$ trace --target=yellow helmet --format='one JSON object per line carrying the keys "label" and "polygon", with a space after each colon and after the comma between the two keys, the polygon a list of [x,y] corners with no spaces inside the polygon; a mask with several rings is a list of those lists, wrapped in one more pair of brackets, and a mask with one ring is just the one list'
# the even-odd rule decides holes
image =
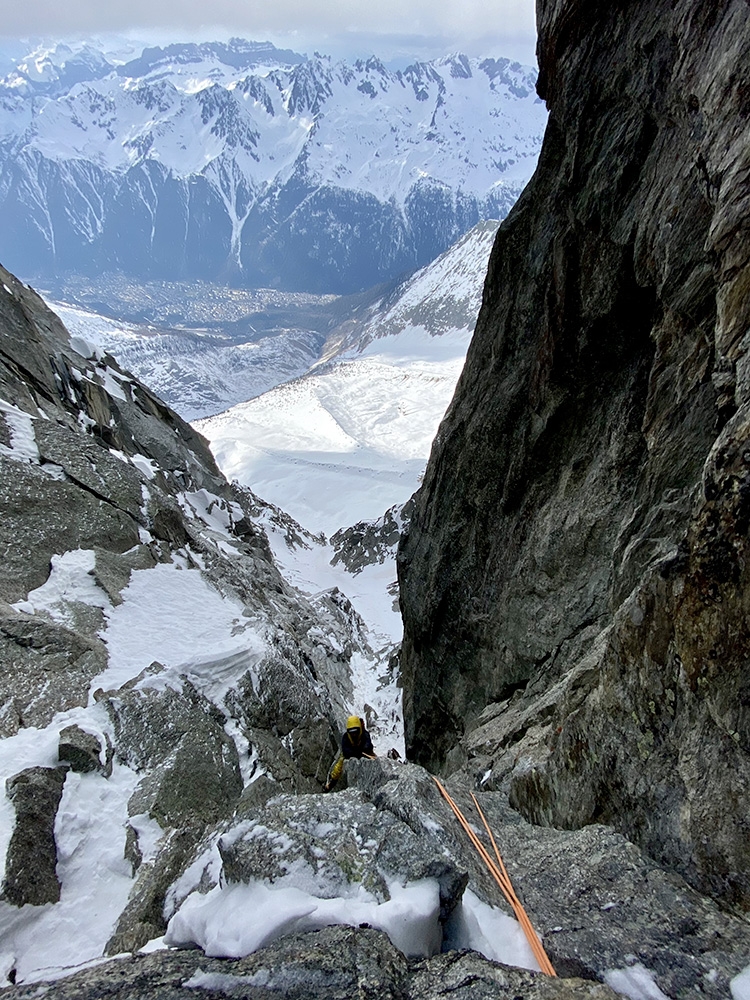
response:
{"label": "yellow helmet", "polygon": [[355,716],[350,716],[347,720],[346,726],[347,730],[355,728],[361,730],[362,724],[360,718]]}

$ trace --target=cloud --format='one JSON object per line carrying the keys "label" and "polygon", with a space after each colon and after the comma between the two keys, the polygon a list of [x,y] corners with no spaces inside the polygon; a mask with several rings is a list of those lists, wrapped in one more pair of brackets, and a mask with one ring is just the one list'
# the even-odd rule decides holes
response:
{"label": "cloud", "polygon": [[409,0],[290,0],[213,0],[210,4],[203,0],[107,0],[30,0],[7,5],[0,32],[7,37],[53,36],[110,31],[120,32],[155,31],[177,39],[201,35],[206,38],[234,33],[257,39],[272,38],[288,44],[298,39],[297,47],[327,40],[336,48],[367,39],[391,46],[408,37],[446,50],[460,48],[485,52],[502,47],[504,39],[510,44],[520,43],[533,52],[534,24],[534,0]]}

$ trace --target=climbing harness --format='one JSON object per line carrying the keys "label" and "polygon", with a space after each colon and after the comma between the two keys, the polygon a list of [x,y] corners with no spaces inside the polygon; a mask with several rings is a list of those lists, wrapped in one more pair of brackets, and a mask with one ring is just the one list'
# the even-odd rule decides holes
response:
{"label": "climbing harness", "polygon": [[441,794],[446,800],[494,879],[497,883],[514,911],[519,923],[524,931],[542,972],[550,976],[557,976],[542,944],[514,890],[491,830],[484,814],[474,794],[470,794],[488,834],[497,859],[497,865],[492,859],[456,803],[439,780],[432,776]]}

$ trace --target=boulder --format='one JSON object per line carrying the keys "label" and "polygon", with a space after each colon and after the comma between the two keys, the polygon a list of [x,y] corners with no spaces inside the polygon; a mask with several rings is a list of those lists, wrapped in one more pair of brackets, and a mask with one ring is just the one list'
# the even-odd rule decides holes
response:
{"label": "boulder", "polygon": [[107,662],[106,648],[100,639],[86,636],[77,631],[34,615],[20,614],[9,609],[5,614],[0,611],[0,657],[4,668],[0,674],[0,736],[9,736],[26,726],[44,727],[49,724],[57,713],[74,707],[87,705],[90,680],[106,668]]}
{"label": "boulder", "polygon": [[475,952],[461,952],[454,951],[415,963],[411,970],[410,1000],[491,1000],[506,1000],[511,997],[526,1000],[615,1000],[619,995],[606,985],[576,978],[555,978],[490,962]]}
{"label": "boulder", "polygon": [[100,696],[113,723],[117,759],[138,771],[152,767],[164,761],[188,735],[224,746],[231,743],[223,728],[226,718],[217,707],[198,691],[187,679],[183,679],[181,690],[175,690],[171,686],[159,691],[156,680],[153,687],[148,686],[151,673],[161,669],[159,664],[154,663],[142,673],[141,680]]}
{"label": "boulder", "polygon": [[[746,966],[750,947],[750,928],[740,916],[729,914],[674,874],[663,870],[639,848],[609,826],[591,825],[577,831],[557,830],[528,823],[509,805],[507,791],[475,792],[491,827],[516,890],[559,975],[601,980],[609,970],[626,968],[636,961],[649,970],[666,996],[690,998],[698,990],[716,1000],[727,995],[730,980]],[[435,857],[448,858],[457,869],[468,874],[468,888],[484,903],[512,912],[435,785],[433,778],[418,766],[381,760],[353,762],[349,769],[350,784],[383,815],[396,815]],[[465,776],[456,774],[447,787],[474,828],[483,832],[482,822],[471,799]]]}
{"label": "boulder", "polygon": [[299,888],[323,899],[356,896],[360,887],[380,903],[390,899],[389,881],[401,884],[434,878],[439,884],[441,920],[446,921],[460,900],[468,878],[428,837],[418,835],[391,812],[377,808],[353,788],[333,795],[278,796],[267,802],[254,818],[238,825],[219,840],[224,876],[230,882],[249,882],[264,880],[281,887]]}
{"label": "boulder", "polygon": [[54,832],[55,820],[64,785],[67,768],[30,767],[20,772],[6,781],[6,792],[15,809],[16,819],[6,858],[5,876],[2,885],[2,898],[16,907],[30,904],[36,906],[59,901],[61,887],[56,874],[57,854]]}
{"label": "boulder", "polygon": [[206,727],[199,731],[185,734],[164,760],[152,767],[138,785],[128,804],[129,815],[147,813],[165,829],[172,827],[182,828],[186,822],[210,823],[230,815],[243,788],[237,751],[233,742],[220,730]]}
{"label": "boulder", "polygon": [[[97,771],[107,777],[111,776],[113,751],[108,737],[104,748],[99,737],[93,734],[86,732],[76,725],[71,725],[60,731],[58,755],[60,762],[69,765],[71,770],[82,773]],[[103,749],[105,753],[105,762],[101,760]]]}
{"label": "boulder", "polygon": [[[122,553],[139,543],[138,524],[114,502],[70,480],[53,478],[44,472],[44,467],[15,461],[0,454],[0,539],[4,553],[0,574],[0,598],[10,603],[26,598],[29,591],[45,583],[49,574],[50,559],[54,555],[79,548],[90,549],[99,546],[104,538],[109,549]],[[97,444],[88,444],[107,458],[126,469]],[[80,438],[86,440],[83,435],[76,435],[70,447]],[[92,455],[90,469],[96,461]],[[100,491],[106,488],[99,482]],[[47,424],[40,419],[36,423]]]}
{"label": "boulder", "polygon": [[95,555],[94,578],[96,582],[108,596],[112,604],[116,606],[122,603],[121,592],[128,586],[131,572],[136,569],[147,569],[156,565],[156,560],[152,547],[145,545],[140,545],[124,553],[114,552],[108,549],[99,548],[95,549]]}
{"label": "boulder", "polygon": [[167,926],[164,914],[166,895],[170,887],[182,874],[194,855],[204,829],[204,824],[188,819],[179,830],[171,830],[163,838],[153,859],[144,862],[133,827],[129,825],[126,854],[137,869],[136,883],[129,895],[127,904],[118,919],[114,932],[107,943],[105,951],[109,955],[118,955],[124,952],[136,952],[148,942],[163,935]]}

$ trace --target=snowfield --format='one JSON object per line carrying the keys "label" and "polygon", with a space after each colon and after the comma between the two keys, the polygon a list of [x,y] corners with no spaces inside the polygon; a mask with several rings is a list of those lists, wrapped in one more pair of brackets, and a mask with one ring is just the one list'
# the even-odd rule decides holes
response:
{"label": "snowfield", "polygon": [[481,302],[483,284],[497,223],[482,223],[441,256],[407,280],[391,296],[372,305],[362,317],[344,324],[330,336],[320,361],[304,376],[195,425],[208,439],[223,474],[251,487],[260,496],[285,510],[310,531],[328,534],[358,521],[376,519],[394,504],[404,504],[418,487],[436,433],[460,375]]}
{"label": "snowfield", "polygon": [[[357,359],[333,364],[330,368],[287,384],[196,426],[209,440],[220,467],[227,477],[252,487],[259,495],[286,510],[307,529],[328,534],[355,521],[374,519],[395,503],[404,503],[418,487],[440,419],[450,401],[463,364],[469,337],[458,334],[445,348],[446,359],[439,361],[417,357],[399,358],[370,349]],[[422,339],[423,351],[432,338],[425,334]],[[413,347],[420,338],[414,330]]]}

